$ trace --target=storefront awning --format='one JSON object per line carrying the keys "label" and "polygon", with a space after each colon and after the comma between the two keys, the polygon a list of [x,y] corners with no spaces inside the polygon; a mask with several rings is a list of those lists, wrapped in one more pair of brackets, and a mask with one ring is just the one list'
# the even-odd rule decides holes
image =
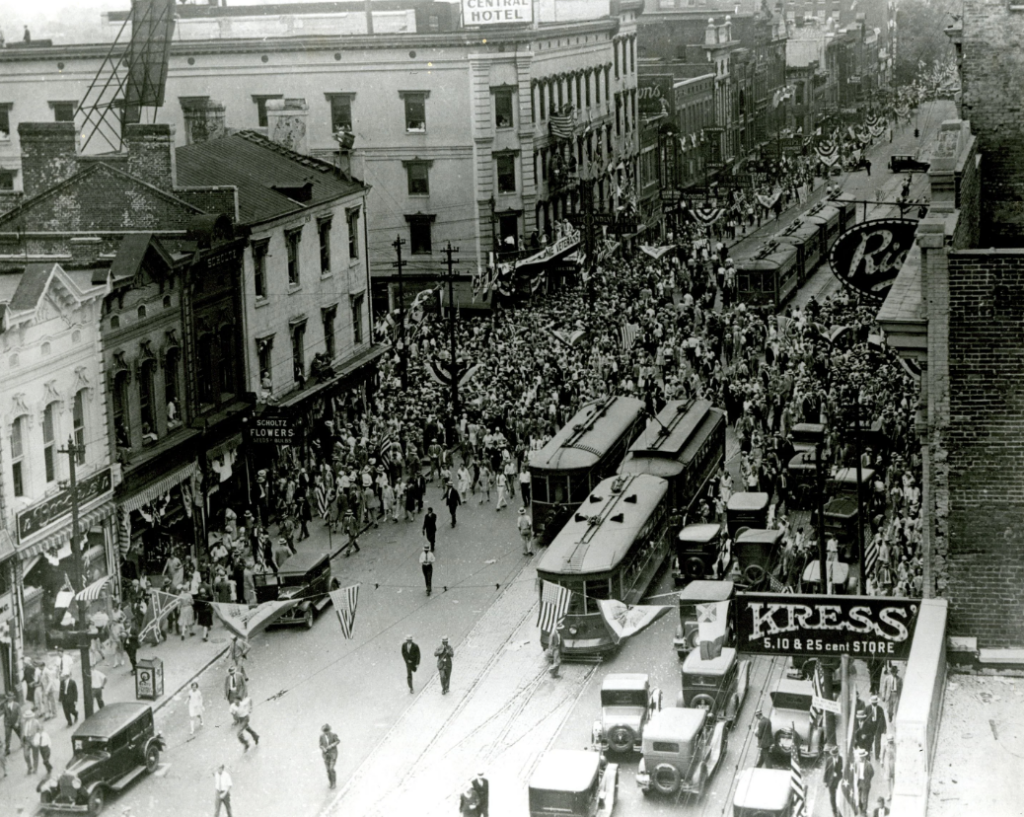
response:
{"label": "storefront awning", "polygon": [[137,510],[170,491],[173,488],[181,484],[185,480],[191,478],[196,468],[196,463],[194,460],[165,476],[133,496],[122,502],[121,507],[126,512]]}
{"label": "storefront awning", "polygon": [[[59,548],[71,539],[72,531],[72,526],[70,521],[60,529],[28,546],[19,548],[17,552],[20,559],[24,562],[53,548]],[[95,527],[114,514],[116,507],[114,501],[108,500],[81,514],[79,521],[79,529],[83,534]]]}
{"label": "storefront awning", "polygon": [[375,345],[348,360],[344,366],[339,367],[335,365],[335,375],[312,386],[297,392],[282,400],[277,405],[281,408],[294,408],[315,396],[321,394],[352,374],[374,363],[392,347],[388,346]]}

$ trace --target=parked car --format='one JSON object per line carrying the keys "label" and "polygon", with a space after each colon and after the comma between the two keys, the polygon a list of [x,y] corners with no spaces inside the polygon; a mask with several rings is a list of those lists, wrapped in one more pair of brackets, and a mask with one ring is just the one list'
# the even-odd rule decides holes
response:
{"label": "parked car", "polygon": [[698,580],[719,578],[728,568],[727,558],[728,544],[722,526],[716,523],[689,524],[681,530],[676,539],[676,557],[673,569],[673,578],[677,585]]}
{"label": "parked car", "polygon": [[[678,595],[680,621],[673,641],[674,647],[680,659],[685,658],[697,645],[699,637],[696,605],[728,600],[735,598],[735,584],[731,581],[696,580],[689,583]],[[724,644],[730,647],[734,641],[734,631],[730,619]]]}
{"label": "parked car", "polygon": [[703,709],[681,708],[665,708],[652,718],[644,735],[641,759],[636,774],[636,783],[645,796],[653,790],[663,795],[673,795],[681,792],[701,797],[710,776],[716,769],[727,748],[727,731],[723,722],[717,722]]}
{"label": "parked car", "polygon": [[678,702],[680,706],[707,710],[710,718],[723,721],[728,729],[734,723],[742,706],[749,685],[750,661],[746,659],[739,659],[735,648],[723,647],[720,656],[703,660],[698,649],[693,650],[684,661],[681,673],[682,691]]}
{"label": "parked car", "polygon": [[888,165],[890,170],[895,173],[920,171],[918,172],[924,172],[928,171],[931,163],[922,161],[914,154],[895,154],[890,157]]}
{"label": "parked car", "polygon": [[258,602],[302,598],[300,602],[274,621],[274,625],[302,625],[308,629],[312,628],[317,613],[330,603],[331,567],[329,553],[315,551],[299,551],[279,565],[279,572],[254,575]]}
{"label": "parked car", "polygon": [[737,778],[733,804],[733,817],[792,817],[793,797],[789,770],[761,768],[750,768],[742,771]]}
{"label": "parked car", "polygon": [[731,569],[738,580],[746,584],[749,589],[757,589],[766,583],[767,577],[778,570],[783,540],[783,531],[776,529],[745,529],[738,533],[733,544],[733,559]]}
{"label": "parked car", "polygon": [[824,439],[825,431],[825,425],[816,423],[797,423],[792,426],[791,435],[794,454],[809,451],[814,451],[817,443]]}
{"label": "parked car", "polygon": [[764,528],[767,523],[767,517],[770,499],[767,493],[759,492],[737,492],[731,495],[726,507],[727,528],[729,537],[735,540],[739,528]]}
{"label": "parked car", "polygon": [[813,683],[811,679],[797,678],[784,676],[779,679],[770,695],[771,703],[769,718],[774,739],[772,753],[781,758],[790,758],[794,739],[797,739],[800,757],[812,761],[819,757],[824,746],[823,733],[823,717],[812,718],[811,708],[813,692]]}
{"label": "parked car", "polygon": [[660,689],[651,687],[648,674],[639,673],[618,673],[607,675],[602,682],[601,693],[602,718],[594,723],[592,734],[594,746],[600,749],[618,753],[640,751],[642,734],[645,726],[652,715],[661,709],[662,694]]}
{"label": "parked car", "polygon": [[613,811],[618,785],[618,764],[607,763],[599,752],[584,750],[551,750],[542,757],[529,782],[529,801],[530,817],[608,817]]}
{"label": "parked car", "polygon": [[40,790],[42,811],[48,813],[73,812],[97,815],[101,812],[110,793],[120,792],[143,773],[157,771],[161,753],[166,747],[165,737],[155,731],[152,706],[143,703],[123,702],[108,704],[83,722],[72,735],[73,755],[63,773],[44,782]]}

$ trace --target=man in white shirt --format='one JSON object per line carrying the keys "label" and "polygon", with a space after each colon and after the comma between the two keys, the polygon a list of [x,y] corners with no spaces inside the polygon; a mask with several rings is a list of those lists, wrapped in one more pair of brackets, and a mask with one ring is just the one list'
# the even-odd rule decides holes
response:
{"label": "man in white shirt", "polygon": [[219,817],[222,804],[226,811],[227,817],[232,817],[231,800],[230,794],[231,794],[232,781],[230,775],[226,772],[224,764],[220,765],[215,773],[215,790],[216,794],[215,807],[215,817]]}

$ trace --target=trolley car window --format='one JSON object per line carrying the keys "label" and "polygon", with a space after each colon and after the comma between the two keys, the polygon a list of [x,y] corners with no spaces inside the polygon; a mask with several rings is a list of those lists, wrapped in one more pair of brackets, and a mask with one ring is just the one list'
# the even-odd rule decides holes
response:
{"label": "trolley car window", "polygon": [[569,501],[568,484],[568,479],[563,476],[553,477],[549,480],[550,492],[548,501],[554,504],[565,503]]}
{"label": "trolley car window", "polygon": [[548,481],[546,476],[540,476],[531,474],[531,480],[532,496],[534,500],[544,503],[548,502]]}
{"label": "trolley car window", "polygon": [[593,580],[586,582],[586,593],[588,597],[593,600],[606,600],[611,598],[611,583],[609,579]]}

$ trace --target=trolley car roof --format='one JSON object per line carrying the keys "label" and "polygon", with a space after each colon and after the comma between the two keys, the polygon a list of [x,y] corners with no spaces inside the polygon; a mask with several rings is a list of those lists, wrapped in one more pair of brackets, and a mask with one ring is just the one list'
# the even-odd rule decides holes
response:
{"label": "trolley car roof", "polygon": [[[679,419],[673,427],[659,413],[659,418],[668,428],[668,434],[652,420],[642,435],[634,442],[620,468],[620,473],[645,473],[667,478],[676,477],[688,463],[692,462],[706,441],[715,431],[719,423],[724,423],[724,413],[712,407],[710,401],[697,400],[689,408],[676,415]],[[661,432],[660,438],[653,432]],[[681,401],[673,401],[685,406]]]}
{"label": "trolley car roof", "polygon": [[[538,564],[538,573],[562,575],[579,575],[603,573],[613,570],[629,551],[638,534],[660,505],[668,490],[668,484],[664,479],[644,474],[613,477],[603,480],[575,511],[551,543]],[[618,482],[619,491],[613,490]]]}
{"label": "trolley car roof", "polygon": [[751,257],[736,261],[736,266],[740,271],[749,270],[765,270],[778,268],[796,259],[797,251],[795,245],[787,243],[777,245],[776,249],[759,257]]}
{"label": "trolley car roof", "polygon": [[565,471],[589,468],[598,462],[605,453],[630,427],[638,418],[644,406],[643,401],[633,398],[618,396],[586,405],[542,448],[530,456],[530,471]]}

